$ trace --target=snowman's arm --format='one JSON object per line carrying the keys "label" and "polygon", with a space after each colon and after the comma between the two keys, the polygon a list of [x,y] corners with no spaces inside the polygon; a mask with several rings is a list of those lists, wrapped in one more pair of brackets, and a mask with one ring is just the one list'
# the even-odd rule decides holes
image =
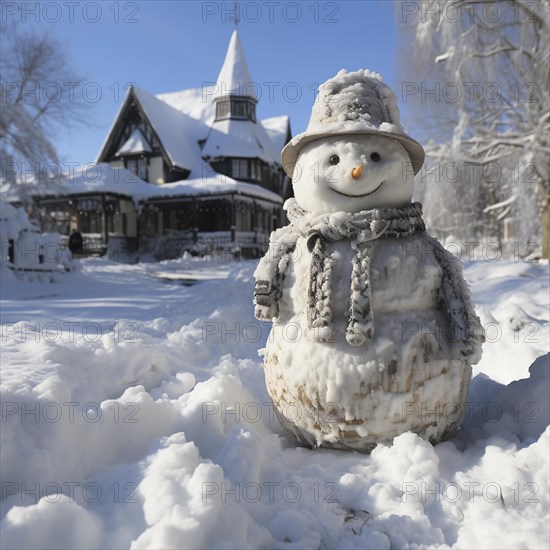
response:
{"label": "snowman's arm", "polygon": [[254,302],[255,306],[254,315],[258,320],[271,321],[279,316],[279,303],[282,293],[282,285],[288,265],[290,255],[295,247],[297,237],[292,237],[287,226],[274,231],[271,235],[268,251],[260,261],[254,273],[255,282],[254,289]]}
{"label": "snowman's arm", "polygon": [[278,302],[276,298],[276,293],[274,288],[270,281],[264,280],[256,280],[254,287],[254,305],[255,303],[254,314],[258,320],[267,321],[271,321],[278,316],[279,312]]}
{"label": "snowman's arm", "polygon": [[484,334],[482,325],[476,313],[469,288],[463,276],[462,262],[445,249],[435,238],[427,235],[429,245],[442,271],[442,279],[439,291],[439,298],[449,317],[452,332],[451,340],[458,343],[461,348],[460,352],[469,364],[475,364],[481,359],[481,347],[484,340]]}

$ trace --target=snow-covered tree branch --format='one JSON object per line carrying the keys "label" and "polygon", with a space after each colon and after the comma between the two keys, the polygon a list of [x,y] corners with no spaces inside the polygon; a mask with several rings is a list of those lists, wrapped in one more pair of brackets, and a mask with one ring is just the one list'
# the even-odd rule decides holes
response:
{"label": "snow-covered tree branch", "polygon": [[23,164],[37,174],[36,165],[43,166],[49,162],[59,162],[53,137],[57,134],[66,131],[73,124],[83,122],[83,113],[87,105],[73,90],[82,79],[71,66],[64,46],[46,33],[37,34],[21,28],[19,24],[11,22],[1,24],[1,40],[0,77],[1,81],[0,110],[0,148],[1,178],[6,181],[13,181],[24,171]]}
{"label": "snow-covered tree branch", "polygon": [[[470,213],[479,223],[462,228],[461,238],[484,237],[501,239],[503,211],[486,207],[504,203],[510,214],[520,222],[522,240],[542,240],[542,255],[548,257],[550,216],[549,212],[550,178],[547,155],[550,130],[550,102],[548,79],[550,74],[549,41],[550,3],[543,1],[504,0],[499,2],[456,0],[423,0],[414,2],[402,0],[399,9],[400,20],[404,25],[404,67],[408,88],[404,101],[410,108],[411,119],[424,126],[425,140],[432,139],[429,162],[439,164],[458,161],[484,166],[497,165],[501,175],[490,183],[481,175],[474,181],[465,181],[463,177],[450,182],[441,177],[438,185],[422,190],[428,214],[440,219],[456,217],[466,203],[475,210]],[[491,215],[498,212],[500,226],[496,226]],[[456,202],[457,196],[467,196],[474,200]]]}

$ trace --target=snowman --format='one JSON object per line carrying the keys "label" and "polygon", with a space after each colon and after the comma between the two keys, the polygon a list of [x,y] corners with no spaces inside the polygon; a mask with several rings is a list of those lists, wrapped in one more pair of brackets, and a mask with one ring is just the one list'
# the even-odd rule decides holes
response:
{"label": "snowman", "polygon": [[426,232],[420,203],[412,203],[413,179],[424,162],[424,149],[401,129],[396,97],[377,74],[366,70],[350,72],[343,70],[320,87],[307,130],[288,143],[282,151],[283,168],[293,180],[294,196],[284,204],[290,224],[272,232],[269,249],[255,271],[254,301],[256,318],[274,323],[264,353],[266,386],[280,421],[303,445],[369,452],[379,443],[390,443],[395,436],[410,430],[435,443],[449,436],[460,424],[464,413],[472,365],[480,360],[483,332],[473,306],[460,262]]}

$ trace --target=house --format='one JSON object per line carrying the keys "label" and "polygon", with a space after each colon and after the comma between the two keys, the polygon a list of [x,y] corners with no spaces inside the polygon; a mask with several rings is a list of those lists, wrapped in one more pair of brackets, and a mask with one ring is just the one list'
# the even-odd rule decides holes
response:
{"label": "house", "polygon": [[215,86],[154,95],[134,87],[130,88],[101,148],[94,166],[75,172],[55,194],[34,194],[35,207],[44,229],[60,231],[67,235],[74,227],[84,235],[86,242],[110,249],[151,251],[159,258],[175,257],[187,249],[210,247],[235,250],[256,257],[265,251],[270,233],[283,222],[282,204],[291,194],[291,184],[280,163],[280,150],[292,138],[288,116],[258,120],[256,113],[258,101],[236,28],[231,37],[226,56]]}

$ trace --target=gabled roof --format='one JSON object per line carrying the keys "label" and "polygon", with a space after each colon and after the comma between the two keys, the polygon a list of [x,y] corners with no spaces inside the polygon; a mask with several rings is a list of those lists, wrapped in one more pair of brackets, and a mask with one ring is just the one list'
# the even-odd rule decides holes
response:
{"label": "gabled roof", "polygon": [[[173,166],[190,171],[189,178],[202,177],[204,162],[202,158],[228,156],[259,158],[267,162],[280,163],[280,151],[288,139],[289,129],[288,117],[276,117],[261,121],[223,120],[215,122],[215,95],[210,87],[184,90],[177,92],[152,95],[140,89],[130,88],[95,162],[107,161],[113,150],[113,141],[120,138],[118,132],[131,102],[134,101],[155,132],[165,157]],[[238,33],[233,31],[223,66],[219,74],[217,91],[246,90],[255,97],[249,74]],[[125,143],[117,154],[127,148],[138,147],[136,138],[136,144]],[[204,143],[203,151],[198,143]]]}
{"label": "gabled roof", "polygon": [[59,182],[54,193],[49,189],[45,189],[40,186],[33,186],[32,195],[36,197],[63,196],[75,196],[96,193],[110,193],[125,196],[132,199],[136,202],[148,199],[157,199],[182,196],[192,196],[215,195],[234,193],[271,201],[282,205],[282,199],[279,195],[256,184],[242,182],[226,176],[211,172],[207,173],[204,177],[200,174],[196,177],[177,182],[160,185],[156,185],[143,181],[133,173],[124,168],[115,168],[107,163],[100,163],[95,166],[99,176],[91,180],[86,171],[86,165],[65,174],[66,179]]}
{"label": "gabled roof", "polygon": [[145,137],[139,128],[136,128],[132,133],[128,139],[118,151],[117,150],[116,156],[129,155],[133,154],[146,153],[151,153],[152,151],[150,146]]}
{"label": "gabled roof", "polygon": [[257,99],[255,91],[255,87],[252,82],[237,30],[235,29],[232,34],[224,62],[218,77],[214,94],[214,98],[222,97],[228,95],[239,95],[251,97]]}
{"label": "gabled roof", "polygon": [[147,92],[131,87],[128,92],[97,158],[96,162],[104,161],[118,128],[130,103],[135,101],[155,133],[165,154],[172,165],[178,168],[190,171],[200,171],[202,166],[200,148],[198,144],[199,135],[205,137],[208,132],[208,128],[201,120],[191,117]]}
{"label": "gabled roof", "polygon": [[202,166],[200,149],[198,143],[199,136],[207,137],[208,127],[200,120],[191,117],[176,109],[154,96],[142,90],[137,90],[135,94],[160,141],[174,166],[187,169],[191,171],[196,171],[200,174]]}

